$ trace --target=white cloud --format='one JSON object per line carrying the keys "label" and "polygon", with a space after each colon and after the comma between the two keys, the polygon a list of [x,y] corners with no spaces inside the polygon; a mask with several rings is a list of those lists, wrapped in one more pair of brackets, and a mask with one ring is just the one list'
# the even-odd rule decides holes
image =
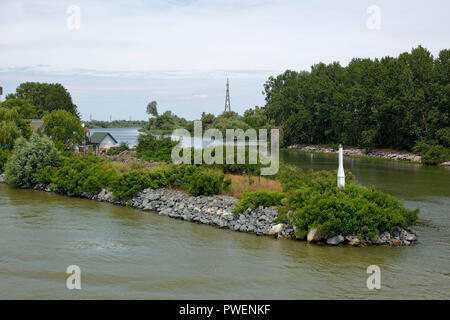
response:
{"label": "white cloud", "polygon": [[[215,104],[218,111],[222,109],[225,78],[232,78],[232,100],[238,110],[262,103],[262,84],[269,75],[275,75],[287,69],[297,70],[308,69],[313,63],[339,61],[345,65],[352,57],[371,57],[394,56],[421,44],[436,55],[440,49],[448,47],[448,33],[450,22],[447,16],[450,6],[448,1],[394,1],[380,0],[375,2],[381,9],[381,29],[376,31],[366,28],[367,6],[374,4],[371,0],[331,1],[213,0],[159,0],[153,1],[129,0],[95,1],[12,0],[0,2],[0,70],[3,80],[8,73],[8,86],[32,79],[47,81],[62,81],[75,90],[73,95],[82,94],[78,107],[85,113],[95,108],[107,108],[91,101],[108,100],[108,107],[116,106],[119,113],[139,109],[148,97],[166,102],[173,108],[189,109],[188,115]],[[81,29],[72,31],[67,28],[67,7],[74,4],[81,8]],[[119,105],[120,99],[109,98],[120,92],[138,95],[140,101],[131,102],[123,112]],[[204,98],[191,98],[204,93]]]}
{"label": "white cloud", "polygon": [[[450,24],[443,13],[449,5],[447,1],[437,2],[434,6],[411,1],[401,4],[382,1],[379,5],[382,11],[382,29],[377,33],[365,27],[367,1],[352,1],[343,3],[329,2],[317,4],[293,1],[154,1],[149,3],[142,1],[78,1],[77,5],[81,8],[81,30],[69,30],[66,26],[67,14],[66,10],[71,1],[5,1],[0,4],[0,67],[47,64],[60,69],[91,69],[104,71],[137,72],[156,70],[209,70],[221,69],[258,70],[265,69],[272,70],[308,68],[311,64],[320,60],[347,60],[353,56],[382,55],[407,50],[426,41],[431,50],[437,50],[448,43],[445,32]],[[422,34],[412,33],[407,30],[422,30]]]}

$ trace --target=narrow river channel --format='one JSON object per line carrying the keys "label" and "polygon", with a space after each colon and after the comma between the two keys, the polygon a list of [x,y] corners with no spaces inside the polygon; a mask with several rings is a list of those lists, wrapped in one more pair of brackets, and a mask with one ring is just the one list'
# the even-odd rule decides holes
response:
{"label": "narrow river channel", "polygon": [[[450,290],[450,172],[448,168],[434,167],[430,168],[411,164],[346,158],[345,169],[353,172],[362,185],[372,185],[403,200],[408,208],[420,208],[419,223],[415,228],[421,241],[417,246],[400,248],[382,247],[353,248],[310,245],[299,241],[281,240],[218,229],[208,226],[176,220],[154,214],[84,199],[73,198],[37,191],[12,189],[0,183],[0,299],[98,299],[102,298],[159,299],[402,299],[410,298],[427,299],[435,298],[448,299]],[[282,152],[281,157],[284,161],[306,168],[323,169],[336,168],[336,157],[332,155],[316,155]],[[381,290],[369,291],[366,286],[366,267],[375,264],[381,268]],[[81,290],[67,290],[65,269],[70,265],[78,265],[81,269]]]}

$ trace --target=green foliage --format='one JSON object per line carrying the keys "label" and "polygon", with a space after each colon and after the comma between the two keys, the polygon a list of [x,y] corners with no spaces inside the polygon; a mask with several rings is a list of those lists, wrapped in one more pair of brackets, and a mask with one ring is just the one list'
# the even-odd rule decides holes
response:
{"label": "green foliage", "polygon": [[34,106],[37,113],[37,117],[41,117],[45,114],[57,110],[65,110],[77,116],[77,108],[75,104],[74,105],[70,94],[62,85],[57,83],[53,84],[34,82],[26,82],[19,85],[16,89],[16,93],[8,97],[11,98],[18,98],[26,100],[32,105]]}
{"label": "green foliage", "polygon": [[273,126],[274,122],[274,121],[269,119],[266,113],[264,108],[261,108],[257,106],[253,109],[252,108],[248,109],[244,112],[243,119],[242,119],[249,127],[254,129],[257,130],[261,128],[269,129]]}
{"label": "green foliage", "polygon": [[60,149],[72,149],[76,144],[81,143],[83,139],[84,133],[81,123],[78,117],[64,110],[55,110],[50,113],[46,114],[43,118],[44,124],[44,132],[49,136],[51,136],[51,138]]}
{"label": "green foliage", "polygon": [[0,171],[3,171],[4,169],[4,167],[8,159],[11,155],[11,151],[7,149],[1,149],[0,147]]}
{"label": "green foliage", "polygon": [[192,176],[189,183],[187,190],[189,193],[196,196],[201,195],[209,195],[216,194],[220,193],[223,189],[224,183],[224,174],[219,175],[215,173],[211,173],[199,171],[196,171]]}
{"label": "green foliage", "polygon": [[249,207],[253,208],[257,208],[260,206],[266,207],[275,206],[281,205],[281,201],[285,198],[286,194],[279,192],[257,191],[255,192],[245,192],[242,197],[236,205],[236,207],[233,212],[237,214],[244,212]]}
{"label": "green foliage", "polygon": [[398,227],[406,227],[416,222],[418,210],[412,211],[407,209],[396,199],[375,189],[362,187],[353,184],[349,184],[342,188],[334,187],[323,190],[314,186],[306,186],[292,192],[288,199],[288,208],[295,211],[289,215],[290,220],[298,229],[298,235],[305,235],[311,228],[315,228],[329,236],[340,234],[344,235],[353,234],[360,236],[374,236],[381,231],[391,231]]}
{"label": "green foliage", "polygon": [[167,179],[168,184],[175,187],[186,187],[189,183],[192,177],[198,170],[197,166],[189,165],[172,165],[167,169],[165,171],[165,175]]}
{"label": "green foliage", "polygon": [[338,63],[327,64],[321,63],[312,66],[310,71],[297,72],[288,70],[276,77],[270,77],[264,86],[266,101],[264,113],[275,125],[283,127],[283,137],[282,142],[284,146],[301,143],[312,144],[331,144],[339,141],[346,145],[362,146],[368,149],[375,147],[411,150],[419,139],[449,147],[450,139],[450,110],[448,106],[448,94],[450,49],[441,50],[438,57],[434,57],[423,47],[419,46],[408,53],[403,53],[396,58],[386,57],[379,59],[353,59],[345,68]]}
{"label": "green foliage", "polygon": [[414,147],[411,149],[415,152],[420,153],[425,153],[431,148],[431,144],[427,143],[424,139],[420,139],[416,141]]}
{"label": "green foliage", "polygon": [[377,132],[376,130],[370,129],[372,130],[368,130],[362,131],[361,136],[361,146],[365,148],[367,149],[365,150],[370,150],[375,144],[376,140],[375,140]]}
{"label": "green foliage", "polygon": [[443,128],[436,131],[435,136],[436,140],[440,143],[445,146],[450,147],[450,127],[445,127],[447,128]]}
{"label": "green foliage", "polygon": [[60,154],[53,144],[48,138],[33,134],[29,141],[21,137],[16,140],[16,144],[13,152],[6,164],[5,168],[6,180],[12,187],[23,188],[30,188],[35,185],[38,171],[47,166],[57,166],[61,163],[61,158]]}
{"label": "green foliage", "polygon": [[111,186],[111,190],[115,198],[126,198],[135,195],[142,190],[148,188],[152,187],[152,181],[148,173],[138,170],[131,170],[118,178]]}
{"label": "green foliage", "polygon": [[11,149],[13,148],[14,142],[18,137],[22,136],[28,139],[31,135],[32,131],[30,125],[30,120],[22,120],[20,114],[16,108],[10,108],[3,107],[4,103],[0,106],[0,147],[6,148],[7,147]]}
{"label": "green foliage", "polygon": [[276,178],[280,180],[284,190],[288,196],[281,209],[281,220],[288,220],[297,227],[297,237],[304,237],[310,229],[314,227],[330,236],[340,234],[344,235],[353,234],[361,236],[366,235],[374,236],[378,231],[392,231],[396,226],[406,227],[416,222],[418,210],[412,211],[407,209],[395,198],[374,189],[358,186],[353,183],[354,177],[350,172],[346,172],[346,186],[342,188],[337,187],[337,171],[305,171],[292,166],[282,165]]}
{"label": "green foliage", "polygon": [[155,101],[151,101],[153,102],[148,103],[147,108],[146,110],[147,114],[151,115],[155,117],[158,117],[157,104],[157,102]]}
{"label": "green foliage", "polygon": [[14,121],[0,121],[0,147],[11,148],[13,148],[14,142],[17,138],[21,136],[21,132]]}
{"label": "green foliage", "polygon": [[136,148],[138,158],[145,160],[164,161],[169,163],[173,161],[171,161],[171,156],[172,148],[178,143],[172,141],[170,137],[166,138],[157,138],[149,133],[145,135],[140,135],[138,139],[138,144]]}
{"label": "green foliage", "polygon": [[37,108],[28,101],[24,99],[18,98],[11,98],[1,103],[1,107],[11,109],[16,109],[22,119],[36,119],[38,116],[36,109]]}
{"label": "green foliage", "polygon": [[[226,129],[243,129],[244,131],[250,128],[249,124],[244,121],[244,118],[235,112],[231,111],[226,111],[216,117],[210,122],[210,119],[207,118],[211,114],[205,115],[207,119],[206,123],[203,122],[203,116],[202,121],[203,130],[205,131],[209,129],[218,129],[222,134],[225,139]],[[246,119],[250,119],[249,115]]]}
{"label": "green foliage", "polygon": [[85,192],[92,194],[98,194],[103,188],[113,184],[118,178],[116,171],[111,165],[105,163],[104,159],[93,156],[81,156],[69,155],[64,158],[63,165],[59,167],[53,166],[48,166],[38,172],[37,181],[46,184],[50,184],[51,188],[56,191],[71,196],[78,196]]}
{"label": "green foliage", "polygon": [[[156,107],[156,102],[151,102],[147,108],[147,112],[155,117],[149,119],[148,124],[143,128],[146,130],[167,130],[172,131],[181,128],[185,128],[188,123],[186,119],[177,116],[170,111],[166,111],[162,114],[158,114]],[[149,108],[150,105],[150,110]]]}
{"label": "green foliage", "polygon": [[430,148],[421,159],[421,163],[430,165],[435,164],[437,164],[448,161],[450,160],[450,149],[444,147],[440,145],[437,145]]}
{"label": "green foliage", "polygon": [[[279,171],[275,177],[282,184],[283,190],[288,192],[294,190],[307,186],[312,186],[322,192],[328,189],[335,187],[337,183],[337,170],[310,170],[306,171],[291,165],[280,164]],[[354,175],[350,172],[346,172],[346,182],[350,183],[354,181]]]}
{"label": "green foliage", "polygon": [[217,194],[224,190],[230,185],[231,181],[227,180],[224,181],[224,176],[219,174],[205,172],[195,166],[189,165],[172,165],[167,168],[159,168],[149,172],[137,170],[132,170],[119,177],[111,187],[114,197],[122,199],[130,197],[135,195],[144,189],[149,188],[154,189],[169,186],[176,187],[184,189],[193,195],[206,195]]}
{"label": "green foliage", "polygon": [[120,154],[123,151],[129,150],[129,146],[128,143],[122,141],[118,147],[113,147],[109,149],[106,153],[106,155],[112,156]]}
{"label": "green foliage", "polygon": [[[203,163],[202,166],[206,168],[212,168],[222,170],[226,174],[251,175],[259,175],[262,165],[259,158],[259,154],[257,153],[256,164],[250,164],[250,151],[248,146],[243,147],[242,150],[244,154],[244,163],[238,163],[238,147],[234,146],[233,154],[234,154],[233,160],[234,164],[227,164],[226,158],[227,152],[226,153],[227,146],[223,145],[222,150],[222,164],[215,163],[210,165]],[[195,162],[194,161],[194,152],[199,152],[200,154],[202,150],[191,148],[191,163]],[[214,157],[216,153],[214,148],[212,151],[207,150],[207,149],[203,149],[203,155],[211,153],[211,156]],[[230,146],[227,147],[230,148]]]}

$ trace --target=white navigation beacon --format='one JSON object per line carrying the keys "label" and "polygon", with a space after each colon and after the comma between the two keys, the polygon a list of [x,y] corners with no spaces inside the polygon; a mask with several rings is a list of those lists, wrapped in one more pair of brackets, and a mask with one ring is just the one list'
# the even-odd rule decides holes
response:
{"label": "white navigation beacon", "polygon": [[341,143],[339,146],[339,164],[337,176],[337,186],[340,187],[344,187],[345,185],[345,175],[343,165],[343,149]]}

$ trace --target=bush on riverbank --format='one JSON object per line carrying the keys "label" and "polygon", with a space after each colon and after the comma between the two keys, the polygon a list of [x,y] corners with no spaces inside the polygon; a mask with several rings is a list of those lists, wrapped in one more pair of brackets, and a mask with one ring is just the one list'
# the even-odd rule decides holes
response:
{"label": "bush on riverbank", "polygon": [[72,196],[78,196],[85,192],[92,194],[96,194],[100,192],[102,188],[112,185],[118,179],[118,175],[115,169],[103,159],[95,156],[85,156],[81,157],[73,155],[65,156],[62,166],[58,167],[52,166],[48,166],[38,172],[37,182],[50,185],[50,189]]}
{"label": "bush on riverbank", "polygon": [[[337,174],[336,170],[312,170],[305,171],[301,169],[294,166],[289,165],[281,164],[278,172],[275,178],[280,181],[283,187],[283,191],[295,190],[305,186],[313,186],[323,191],[330,188],[336,186],[337,180],[336,181]],[[346,171],[346,182],[350,183],[354,181],[354,175],[350,172]]]}
{"label": "bush on riverbank", "polygon": [[248,207],[256,208],[260,206],[267,207],[276,205],[281,213],[278,221],[283,222],[288,222],[297,228],[296,236],[303,239],[312,227],[328,236],[341,235],[357,235],[361,238],[365,236],[375,236],[381,231],[392,231],[397,227],[406,228],[416,222],[418,210],[407,210],[402,203],[393,197],[377,190],[352,184],[353,176],[350,172],[346,172],[347,182],[345,188],[337,188],[336,183],[336,171],[315,171],[311,170],[306,172],[293,166],[283,166],[276,178],[282,183],[285,193],[260,191],[245,193],[236,206],[234,213],[238,214],[244,212]]}
{"label": "bush on riverbank", "polygon": [[200,195],[204,195],[209,196],[207,195],[219,194],[223,190],[227,188],[231,182],[229,179],[227,182],[224,182],[224,174],[209,173],[209,172],[196,171],[190,180],[189,185],[188,183],[187,191],[191,194],[196,196]]}
{"label": "bush on riverbank", "polygon": [[4,150],[0,149],[0,171],[3,171],[6,163],[11,154],[11,153],[12,152],[7,149]]}
{"label": "bush on riverbank", "polygon": [[408,227],[416,222],[418,210],[407,210],[402,203],[393,197],[373,188],[367,188],[351,183],[354,177],[350,172],[346,172],[346,185],[343,189],[336,186],[336,171],[305,171],[291,166],[284,166],[280,169],[279,178],[288,196],[284,207],[280,207],[281,215],[280,220],[289,220],[297,229],[297,236],[303,239],[311,228],[315,228],[329,236],[340,234],[345,235],[354,234],[360,237],[364,235],[375,236],[380,231],[391,231],[397,227]]}
{"label": "bush on riverbank", "polygon": [[437,164],[448,161],[450,160],[450,149],[444,147],[440,145],[438,145],[430,148],[421,159],[422,164],[432,165]]}
{"label": "bush on riverbank", "polygon": [[119,177],[111,187],[114,197],[119,198],[127,198],[135,195],[139,192],[148,188],[155,189],[169,186],[182,188],[191,194],[196,196],[201,195],[207,195],[218,194],[229,186],[230,180],[225,180],[223,175],[212,172],[204,172],[200,169],[194,166],[180,165],[173,165],[167,168],[161,168],[148,172],[137,170],[132,170]]}
{"label": "bush on riverbank", "polygon": [[136,194],[140,191],[144,189],[152,187],[152,181],[147,173],[143,171],[137,170],[131,170],[118,178],[111,186],[111,190],[115,198],[127,198]]}
{"label": "bush on riverbank", "polygon": [[18,138],[15,142],[15,147],[5,166],[5,175],[7,183],[16,188],[31,188],[35,185],[38,172],[46,166],[57,166],[61,164],[61,155],[51,141],[46,137],[42,137],[34,133],[28,141],[22,137]]}
{"label": "bush on riverbank", "polygon": [[396,199],[373,188],[367,188],[350,184],[343,188],[333,187],[323,191],[312,186],[303,187],[292,193],[288,199],[288,209],[295,211],[289,215],[290,222],[297,227],[297,236],[304,238],[311,228],[315,228],[328,236],[357,234],[360,239],[365,235],[374,237],[381,231],[392,231],[397,227],[405,228],[415,223],[418,210],[408,210]]}
{"label": "bush on riverbank", "polygon": [[287,196],[281,192],[258,191],[254,192],[245,192],[240,200],[236,205],[236,207],[232,213],[238,214],[243,212],[249,207],[253,208],[257,208],[260,206],[266,207],[275,206],[281,205],[281,201]]}

